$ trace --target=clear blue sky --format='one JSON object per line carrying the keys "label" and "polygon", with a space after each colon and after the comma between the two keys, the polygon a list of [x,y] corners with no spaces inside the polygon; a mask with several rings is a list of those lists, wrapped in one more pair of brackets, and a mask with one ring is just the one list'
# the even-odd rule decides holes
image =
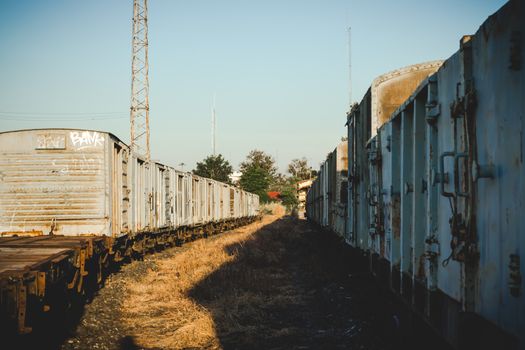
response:
{"label": "clear blue sky", "polygon": [[[149,0],[150,116],[152,157],[170,165],[185,163],[188,170],[211,152],[210,111],[213,93],[217,95],[218,149],[236,168],[252,148],[262,149],[277,158],[282,172],[292,158],[306,156],[315,168],[346,132],[344,126],[348,102],[348,81],[347,26],[352,25],[353,98],[359,101],[375,76],[396,68],[423,61],[446,58],[456,51],[460,36],[474,33],[484,20],[506,2],[501,0],[447,0],[433,1],[415,0],[383,1],[329,0],[201,1]],[[49,127],[89,128],[111,131],[125,141],[129,142],[129,126],[132,0],[49,1],[37,0],[0,0],[0,130]],[[109,120],[92,120],[83,113],[112,113]]]}

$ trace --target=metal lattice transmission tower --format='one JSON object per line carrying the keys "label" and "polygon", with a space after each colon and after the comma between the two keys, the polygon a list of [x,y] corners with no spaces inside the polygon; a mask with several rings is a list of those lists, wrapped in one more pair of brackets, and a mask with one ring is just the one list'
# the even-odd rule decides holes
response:
{"label": "metal lattice transmission tower", "polygon": [[133,23],[132,28],[133,32],[132,43],[132,68],[131,103],[130,113],[131,131],[131,147],[133,151],[145,157],[148,162],[150,158],[149,110],[148,46],[147,2],[147,0],[134,0],[133,13]]}

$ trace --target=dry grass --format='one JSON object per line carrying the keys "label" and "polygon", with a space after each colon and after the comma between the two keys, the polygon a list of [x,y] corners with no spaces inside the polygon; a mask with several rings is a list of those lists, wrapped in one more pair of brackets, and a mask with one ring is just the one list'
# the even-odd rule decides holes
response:
{"label": "dry grass", "polygon": [[[240,332],[247,336],[259,331],[252,323],[246,324],[241,320],[248,317],[255,321],[268,304],[298,302],[292,293],[287,293],[285,282],[277,297],[268,296],[268,288],[276,289],[269,280],[275,281],[280,278],[278,268],[272,275],[271,265],[279,260],[284,251],[274,240],[268,239],[253,245],[253,235],[264,226],[273,222],[284,214],[283,207],[275,207],[273,215],[265,216],[262,221],[211,239],[197,241],[187,245],[183,251],[178,252],[167,258],[158,260],[155,265],[141,280],[128,283],[127,292],[122,311],[124,326],[129,329],[138,345],[147,348],[177,349],[194,348],[221,348],[218,332],[223,336]],[[251,268],[265,263],[271,269],[257,275],[257,269]],[[283,329],[279,331],[285,334],[289,330]],[[243,263],[229,264],[234,261]],[[250,249],[243,249],[250,244]]]}
{"label": "dry grass", "polygon": [[141,262],[137,261],[123,267],[121,272],[114,275],[88,307],[75,337],[66,343],[65,350],[96,349],[116,350],[133,349],[364,349],[378,350],[397,349],[398,338],[388,305],[378,301],[380,292],[367,275],[363,274],[358,261],[351,258],[349,249],[334,236],[318,230],[305,221],[283,216],[284,209],[278,206],[276,214],[266,216],[263,221],[232,231],[148,256]]}

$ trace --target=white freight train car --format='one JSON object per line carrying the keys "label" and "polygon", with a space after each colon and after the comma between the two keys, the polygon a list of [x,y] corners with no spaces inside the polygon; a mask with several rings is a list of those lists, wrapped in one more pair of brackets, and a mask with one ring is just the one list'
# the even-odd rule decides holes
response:
{"label": "white freight train car", "polygon": [[131,152],[127,145],[110,133],[88,130],[52,129],[36,129],[0,133],[0,235],[102,235],[115,238],[183,229],[205,233],[221,226],[257,216],[259,202],[257,196],[227,184],[180,171],[160,163],[148,162]]}

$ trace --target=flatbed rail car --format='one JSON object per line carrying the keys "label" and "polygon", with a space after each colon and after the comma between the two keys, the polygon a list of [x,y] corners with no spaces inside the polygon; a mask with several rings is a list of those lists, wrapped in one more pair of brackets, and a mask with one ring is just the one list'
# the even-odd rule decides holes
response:
{"label": "flatbed rail car", "polygon": [[34,129],[0,133],[0,308],[2,323],[20,333],[29,333],[36,315],[53,307],[48,301],[53,298],[52,293],[61,284],[74,294],[82,294],[102,280],[109,264],[134,256],[139,256],[150,250],[223,231],[253,221],[258,215],[259,197],[225,183],[183,172],[157,162],[147,162],[132,152],[128,146],[110,133],[88,130],[60,129]]}
{"label": "flatbed rail car", "polygon": [[29,237],[0,237],[0,310],[3,328],[12,334],[15,330],[20,334],[26,334],[32,332],[32,325],[38,323],[39,317],[48,312],[55,315],[58,307],[57,303],[61,303],[60,308],[64,308],[64,304],[70,301],[74,295],[80,296],[90,288],[96,288],[102,281],[104,274],[108,272],[109,252],[104,236],[80,237],[46,235]]}
{"label": "flatbed rail car", "polygon": [[[525,252],[525,163],[523,159],[525,152],[525,4],[521,1],[510,1],[484,22],[475,35],[464,36],[460,41],[460,48],[432,74],[425,78],[401,101],[382,115],[370,105],[388,105],[381,95],[372,93],[374,85],[347,116],[349,152],[347,219],[346,242],[367,257],[367,266],[382,286],[394,293],[410,312],[401,317],[401,324],[423,325],[458,349],[525,349],[525,294],[524,290]],[[307,201],[309,220],[323,224],[318,196],[313,190]],[[417,324],[413,319],[425,320]]]}

